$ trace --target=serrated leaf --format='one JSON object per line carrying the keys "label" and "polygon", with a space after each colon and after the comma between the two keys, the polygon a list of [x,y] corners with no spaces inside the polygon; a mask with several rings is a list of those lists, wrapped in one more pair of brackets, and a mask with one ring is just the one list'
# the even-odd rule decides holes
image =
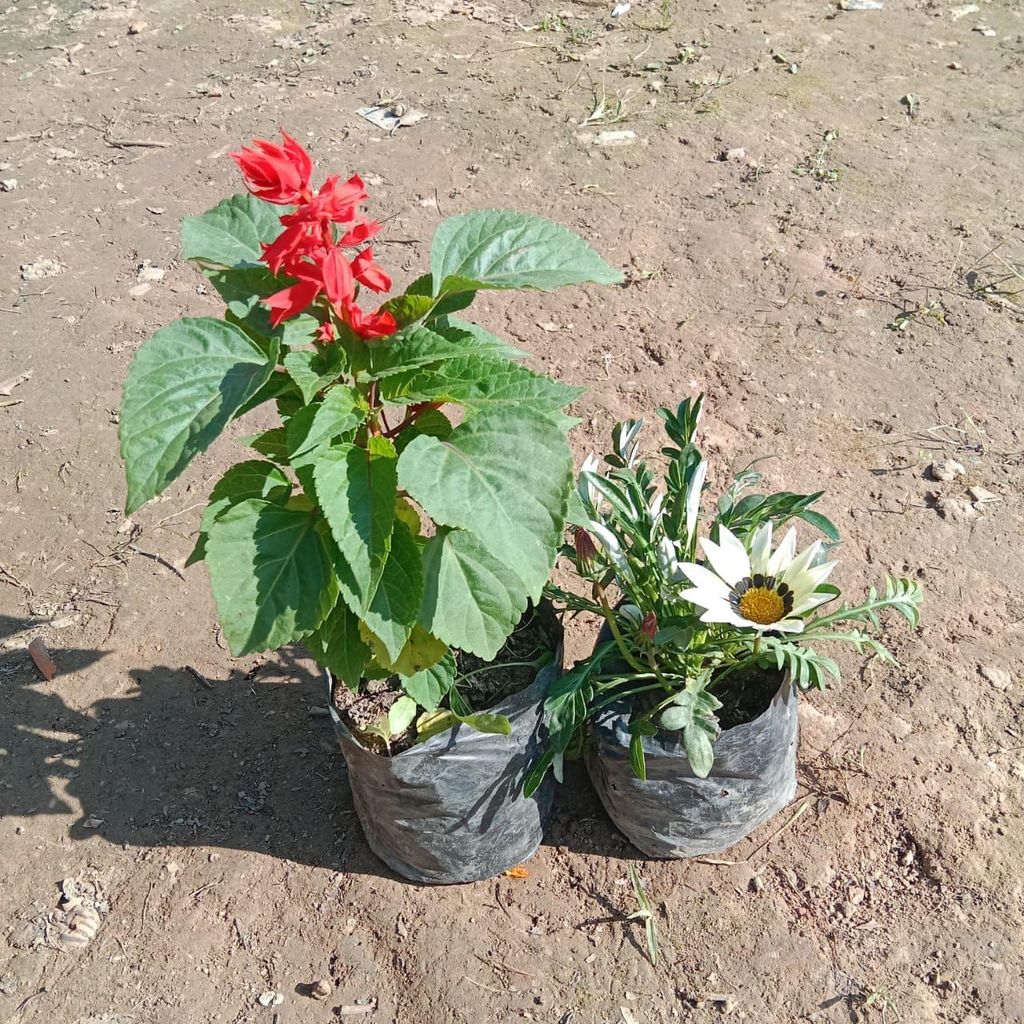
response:
{"label": "serrated leaf", "polygon": [[262,253],[260,242],[272,242],[283,230],[279,217],[289,209],[267,203],[249,194],[237,194],[224,200],[201,216],[185,218],[182,223],[181,236],[182,252],[186,259],[196,259],[208,264],[228,267],[258,263]]}
{"label": "serrated leaf", "polygon": [[370,437],[366,449],[350,444],[341,444],[320,448],[315,454],[312,466],[317,498],[339,551],[349,570],[349,587],[359,601],[358,613],[362,614],[368,609],[377,589],[390,551],[397,493],[397,456],[392,442],[382,437]]}
{"label": "serrated leaf", "polygon": [[370,660],[370,651],[360,635],[359,621],[343,601],[338,601],[324,622],[306,638],[306,644],[318,664],[327,668],[353,690],[357,689],[365,669]]}
{"label": "serrated leaf", "polygon": [[623,280],[622,274],[611,267],[574,233],[565,228],[537,216],[506,210],[484,210],[451,217],[441,223],[435,233],[431,249],[432,290],[436,296],[486,289],[522,288],[551,290],[565,285],[587,283],[617,284]]}
{"label": "serrated leaf", "polygon": [[447,652],[437,663],[428,668],[419,671],[401,680],[403,690],[427,711],[434,711],[438,707],[453,685],[455,674],[455,658]]}
{"label": "serrated leaf", "polygon": [[335,381],[342,370],[340,359],[340,347],[331,346],[322,352],[306,349],[290,351],[284,357],[283,364],[288,374],[298,387],[305,403],[309,404],[321,390]]}
{"label": "serrated leaf", "polygon": [[432,275],[427,273],[414,280],[408,287],[405,294],[409,296],[426,296],[432,299],[433,308],[428,319],[432,320],[464,309],[471,305],[475,297],[475,292],[471,290],[438,298],[434,294]]}
{"label": "serrated leaf", "polygon": [[126,513],[131,514],[181,474],[192,459],[218,437],[237,410],[266,384],[277,358],[270,359],[238,328],[211,318],[191,318],[178,321],[154,333],[134,355],[124,386],[119,433],[128,483]]}
{"label": "serrated leaf", "polygon": [[420,620],[424,628],[453,647],[489,660],[494,657],[525,611],[528,603],[528,596],[520,579],[495,558],[485,543],[464,530],[442,530],[426,544],[423,555],[424,597]]}
{"label": "serrated leaf", "polygon": [[260,460],[247,460],[230,467],[210,492],[207,507],[204,511],[195,548],[184,565],[189,566],[204,559],[207,535],[210,525],[222,511],[231,505],[248,498],[261,498],[280,504],[286,501],[292,489],[292,483],[276,465]]}
{"label": "serrated leaf", "polygon": [[423,435],[444,439],[448,437],[454,428],[446,416],[437,409],[427,409],[419,414],[413,423],[403,429],[394,440],[399,456],[414,438]]}
{"label": "serrated leaf", "polygon": [[[423,576],[419,546],[408,528],[397,519],[393,526],[390,552],[371,602],[362,617],[366,625],[382,643],[392,664],[400,656],[418,620],[423,597]],[[342,593],[351,608],[355,608],[358,596],[351,587],[349,579],[341,578]]]}
{"label": "serrated leaf", "polygon": [[288,465],[289,450],[287,440],[287,432],[285,426],[279,426],[265,431],[260,434],[247,437],[242,440],[256,451],[280,465]]}
{"label": "serrated leaf", "polygon": [[472,411],[498,406],[528,407],[539,412],[555,412],[578,398],[586,389],[573,387],[543,375],[537,374],[516,363],[487,356],[469,355],[447,360],[436,369],[421,369],[388,375],[380,383],[380,395],[385,401],[395,404],[410,404],[424,402],[459,403]]}
{"label": "serrated leaf", "polygon": [[327,528],[314,512],[250,498],[229,507],[210,525],[206,556],[213,592],[224,634],[234,655],[273,649],[309,634],[321,624],[336,602],[338,587],[324,533]]}
{"label": "serrated leaf", "polygon": [[[551,569],[561,539],[572,466],[571,454],[557,424],[546,418],[504,409],[486,410],[456,428],[445,441],[423,435],[412,441],[399,458],[398,483],[436,523],[468,530],[485,543],[506,576],[515,573],[526,596],[537,599]],[[445,633],[434,633],[451,643]]]}
{"label": "serrated leaf", "polygon": [[279,399],[296,392],[295,384],[286,374],[275,371],[271,373],[265,384],[259,389],[244,403],[234,413],[232,419],[237,419],[267,401]]}
{"label": "serrated leaf", "polygon": [[290,417],[285,431],[289,453],[289,461],[307,492],[314,492],[314,467],[321,450],[340,439],[349,440],[365,419],[367,412],[365,401],[354,388],[338,385],[329,390],[322,401],[302,407]]}

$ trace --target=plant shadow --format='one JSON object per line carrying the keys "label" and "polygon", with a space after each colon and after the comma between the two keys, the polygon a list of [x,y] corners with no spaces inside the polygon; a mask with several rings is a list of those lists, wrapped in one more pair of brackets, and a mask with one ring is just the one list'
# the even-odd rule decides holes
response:
{"label": "plant shadow", "polygon": [[[324,684],[318,669],[300,648],[282,650],[248,674],[236,668],[225,679],[205,679],[179,667],[164,665],[130,671],[131,687],[79,710],[62,699],[61,680],[102,658],[107,651],[66,649],[51,651],[61,671],[53,685],[43,685],[24,649],[0,655],[0,687],[6,706],[0,721],[0,817],[78,814],[68,833],[75,840],[102,838],[111,843],[136,847],[184,846],[240,849],[330,869],[391,878],[397,877],[368,849],[354,810],[345,767],[326,709]],[[558,787],[545,843],[587,853],[619,857],[640,857],[609,823],[580,763],[568,765],[567,784]],[[0,633],[9,636],[34,624],[0,616]]]}

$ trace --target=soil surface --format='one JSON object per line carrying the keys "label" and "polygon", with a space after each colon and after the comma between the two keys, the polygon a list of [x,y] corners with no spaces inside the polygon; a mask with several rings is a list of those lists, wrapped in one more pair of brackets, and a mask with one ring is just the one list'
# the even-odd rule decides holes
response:
{"label": "soil surface", "polygon": [[732,675],[724,684],[710,688],[723,705],[716,713],[720,728],[724,730],[753,721],[766,711],[780,687],[782,679],[780,673],[754,668]]}
{"label": "soil surface", "polygon": [[[1023,1022],[1024,562],[1024,427],[1021,420],[1024,232],[1024,10],[1016,0],[885,0],[884,10],[841,10],[829,0],[638,0],[613,19],[611,3],[453,0],[227,1],[7,0],[0,15],[0,208],[0,699],[0,1020],[26,1024],[178,1024],[182,1021],[263,1022],[634,1024],[693,1022]],[[389,230],[375,250],[402,286],[423,268],[438,218],[472,208],[514,205],[567,223],[628,274],[625,287],[481,296],[473,315],[532,354],[530,364],[589,390],[574,406],[576,455],[603,449],[613,422],[706,390],[703,442],[718,487],[731,466],[763,455],[771,489],[828,490],[820,505],[846,537],[834,579],[850,595],[889,572],[917,575],[927,592],[921,631],[887,630],[897,669],[839,651],[845,684],[801,698],[800,789],[793,806],[723,857],[687,862],[645,862],[609,824],[578,765],[569,765],[545,843],[524,874],[458,888],[415,888],[396,879],[365,848],[324,704],[322,676],[296,652],[232,660],[221,641],[203,567],[183,571],[209,486],[245,450],[235,442],[271,423],[252,416],[129,522],[116,438],[120,385],[139,342],[173,317],[219,313],[219,303],[180,255],[177,224],[240,186],[228,151],[284,125],[310,146],[323,172],[363,173]],[[651,966],[626,871],[634,861],[650,890],[663,956]],[[428,113],[390,136],[354,114],[382,95]],[[570,623],[567,661],[591,649],[596,623]],[[49,648],[59,674],[43,680],[25,649],[37,637]],[[318,978],[330,985],[325,1001],[308,996]]]}

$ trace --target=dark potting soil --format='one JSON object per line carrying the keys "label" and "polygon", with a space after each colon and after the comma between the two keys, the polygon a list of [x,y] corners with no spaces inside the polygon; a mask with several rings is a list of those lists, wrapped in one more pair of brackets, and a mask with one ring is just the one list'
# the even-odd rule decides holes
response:
{"label": "dark potting soil", "polygon": [[729,676],[719,685],[711,684],[711,692],[722,702],[722,706],[716,713],[720,726],[724,730],[753,721],[767,710],[781,683],[780,673],[755,667]]}
{"label": "dark potting soil", "polygon": [[[474,711],[485,710],[532,684],[540,668],[511,663],[536,661],[545,651],[553,656],[559,640],[558,622],[551,605],[545,602],[536,607],[531,606],[493,661],[487,662],[466,652],[456,652],[457,689],[460,697]],[[333,682],[332,702],[349,731],[367,749],[386,756],[397,754],[415,745],[417,736],[414,724],[403,734],[387,742],[373,729],[402,695],[397,676],[384,679],[362,681],[356,692],[336,678]]]}

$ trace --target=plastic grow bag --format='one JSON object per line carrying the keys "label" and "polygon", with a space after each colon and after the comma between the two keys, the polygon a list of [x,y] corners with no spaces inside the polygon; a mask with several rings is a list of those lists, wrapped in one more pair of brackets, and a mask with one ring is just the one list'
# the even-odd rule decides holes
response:
{"label": "plastic grow bag", "polygon": [[511,735],[482,733],[462,724],[389,758],[365,749],[352,735],[338,715],[330,695],[332,680],[328,673],[328,706],[347,767],[355,809],[371,850],[393,870],[411,881],[422,883],[465,883],[493,877],[529,859],[540,845],[554,794],[551,777],[529,798],[522,797],[522,783],[547,743],[542,706],[551,682],[561,673],[562,650],[560,642],[551,663],[540,671],[530,686],[487,710],[510,718]]}
{"label": "plastic grow bag", "polygon": [[798,730],[797,695],[787,673],[767,710],[755,720],[723,731],[714,745],[714,766],[706,779],[695,777],[678,734],[662,732],[643,740],[648,779],[642,780],[634,776],[629,757],[629,702],[618,702],[601,711],[591,727],[586,750],[586,764],[595,789],[613,822],[643,854],[660,858],[683,858],[718,853],[735,844],[785,807],[795,795]]}

